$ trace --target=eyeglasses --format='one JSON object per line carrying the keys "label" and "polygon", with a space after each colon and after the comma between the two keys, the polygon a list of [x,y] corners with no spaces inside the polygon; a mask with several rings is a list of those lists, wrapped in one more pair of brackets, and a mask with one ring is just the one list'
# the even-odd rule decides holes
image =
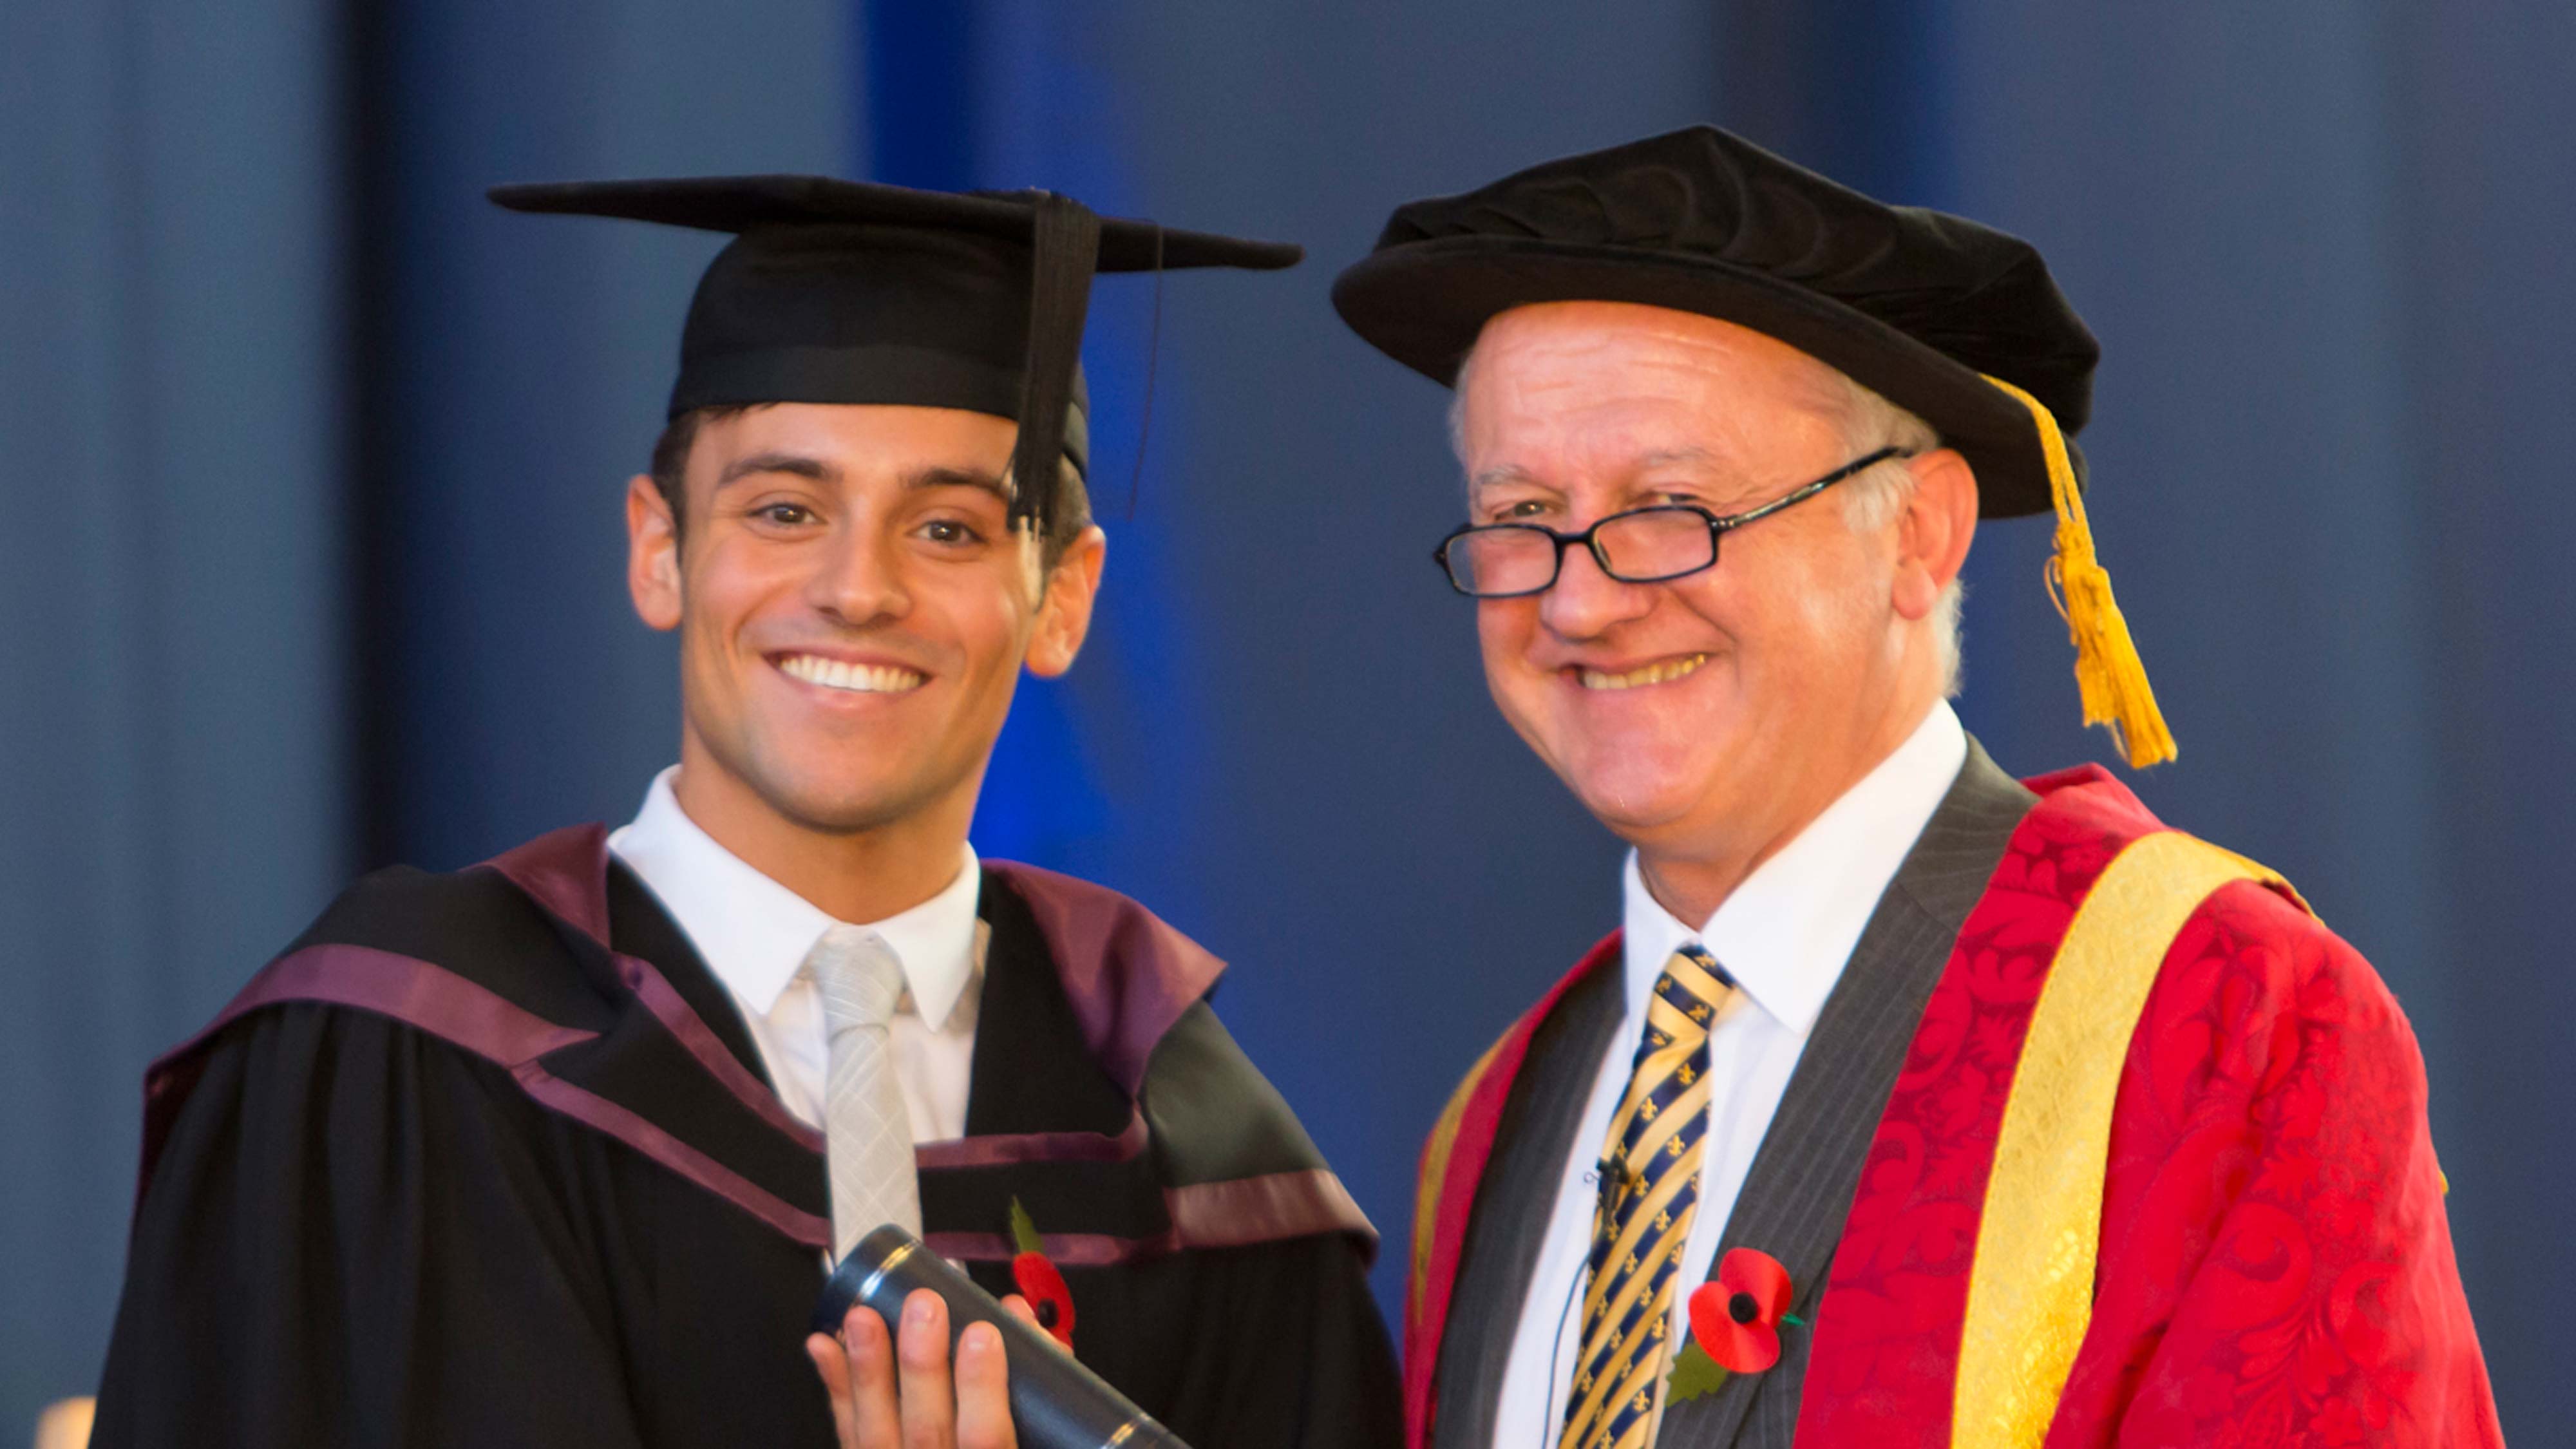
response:
{"label": "eyeglasses", "polygon": [[1606,515],[1581,532],[1564,533],[1536,524],[1510,522],[1461,526],[1443,539],[1433,555],[1458,593],[1482,599],[1520,597],[1546,592],[1558,579],[1567,547],[1585,545],[1605,575],[1621,583],[1664,583],[1714,566],[1720,535],[1792,506],[1880,462],[1912,454],[1893,445],[1851,462],[1762,506],[1724,517],[1691,505],[1657,505]]}

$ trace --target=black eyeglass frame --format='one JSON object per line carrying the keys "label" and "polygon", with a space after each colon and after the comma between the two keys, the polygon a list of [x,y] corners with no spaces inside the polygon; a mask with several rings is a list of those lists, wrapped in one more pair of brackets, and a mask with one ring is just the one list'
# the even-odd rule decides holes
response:
{"label": "black eyeglass frame", "polygon": [[[1583,544],[1607,578],[1634,585],[1666,582],[1701,572],[1717,565],[1722,535],[1797,504],[1883,461],[1914,456],[1913,450],[1889,445],[1802,485],[1776,499],[1742,513],[1721,516],[1691,504],[1661,504],[1605,515],[1580,532],[1566,533],[1539,524],[1510,522],[1462,525],[1444,537],[1431,555],[1455,592],[1474,599],[1526,598],[1552,588],[1561,577],[1566,548]],[[1615,571],[1597,537],[1601,528],[1623,519],[1654,512],[1684,512],[1699,515],[1710,531],[1709,561],[1691,568],[1649,577],[1630,577]],[[1501,532],[1507,529],[1543,535],[1555,542],[1554,566],[1545,582],[1531,589],[1481,594],[1462,586],[1447,560],[1451,546],[1463,537]]]}

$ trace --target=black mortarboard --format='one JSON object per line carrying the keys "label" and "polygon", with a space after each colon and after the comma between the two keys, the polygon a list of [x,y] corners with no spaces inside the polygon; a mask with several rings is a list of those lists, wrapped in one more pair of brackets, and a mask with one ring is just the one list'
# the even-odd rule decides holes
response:
{"label": "black mortarboard", "polygon": [[1088,438],[1079,349],[1093,273],[1207,267],[1282,269],[1302,259],[1302,248],[1167,228],[1145,221],[1100,218],[1072,199],[1040,191],[949,193],[809,176],[771,175],[499,186],[487,193],[496,204],[518,211],[611,217],[737,234],[703,273],[687,315],[669,416],[708,406],[785,402],[898,404],[962,408],[1017,420],[1014,515],[1044,526],[1051,518],[1058,456],[1088,474]]}
{"label": "black mortarboard", "polygon": [[2057,511],[2057,552],[2051,573],[2075,641],[2087,722],[2112,722],[2133,765],[2171,757],[2173,747],[2094,549],[2082,502],[2083,458],[2068,437],[2086,423],[2099,346],[2028,242],[1962,217],[1879,202],[1715,127],[1701,126],[1529,168],[1468,193],[1411,202],[1394,211],[1372,252],[1337,278],[1332,299],[1346,323],[1385,354],[1449,385],[1489,319],[1513,307],[1553,301],[1626,301],[1707,315],[1760,331],[1810,354],[1928,422],[1972,465],[1985,517]]}
{"label": "black mortarboard", "polygon": [[1628,301],[1709,315],[1768,334],[1811,354],[1929,422],[1972,463],[1986,516],[2039,513],[2052,507],[2048,471],[2028,410],[1985,380],[1998,377],[2035,395],[2070,436],[2085,424],[2098,345],[2029,243],[1973,221],[1928,210],[1883,204],[1714,127],[1702,126],[1530,168],[1463,195],[1414,201],[1394,211],[1371,254],[1340,275],[1332,294],[1340,314],[1366,340],[1412,368],[1448,384],[1489,317],[1522,304],[1571,300]]}

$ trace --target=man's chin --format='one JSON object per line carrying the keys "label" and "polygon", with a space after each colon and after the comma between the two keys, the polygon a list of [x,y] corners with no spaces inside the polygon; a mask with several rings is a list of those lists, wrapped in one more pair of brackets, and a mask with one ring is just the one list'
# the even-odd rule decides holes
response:
{"label": "man's chin", "polygon": [[918,807],[901,801],[874,796],[831,796],[823,799],[797,802],[791,816],[805,828],[819,834],[858,835],[885,828],[906,820],[918,813]]}
{"label": "man's chin", "polygon": [[911,780],[792,777],[773,777],[759,782],[758,792],[772,811],[803,829],[820,834],[858,834],[887,827],[919,813],[938,792]]}
{"label": "man's chin", "polygon": [[1695,781],[1685,781],[1668,776],[1643,776],[1620,770],[1568,780],[1579,800],[1608,830],[1633,843],[1642,837],[1654,837],[1698,812],[1708,792]]}

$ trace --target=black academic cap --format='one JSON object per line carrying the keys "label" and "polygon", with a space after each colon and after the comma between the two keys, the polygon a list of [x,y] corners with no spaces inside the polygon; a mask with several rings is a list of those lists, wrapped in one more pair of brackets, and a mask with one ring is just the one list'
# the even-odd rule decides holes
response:
{"label": "black academic cap", "polygon": [[951,193],[811,176],[769,175],[511,185],[491,188],[490,200],[515,211],[611,217],[736,234],[702,276],[687,316],[668,416],[710,406],[790,402],[902,404],[964,408],[1022,422],[1014,457],[1015,515],[1044,525],[1051,517],[1058,456],[1088,472],[1087,426],[1078,351],[1093,273],[1207,267],[1282,269],[1302,259],[1302,248],[1098,217],[1072,199],[1040,191]]}
{"label": "black academic cap", "polygon": [[[1532,167],[1468,193],[1411,202],[1394,211],[1371,254],[1338,277],[1332,299],[1348,325],[1389,356],[1448,385],[1489,318],[1521,304],[1579,300],[1634,302],[1708,315],[1765,333],[1813,355],[1932,424],[1972,464],[1986,517],[2049,511],[2053,500],[2044,448],[2027,405],[1989,383],[1999,377],[2035,397],[2069,436],[2086,423],[2098,345],[2029,243],[1976,222],[1928,210],[1883,204],[1715,127],[1702,126]],[[2079,479],[2082,455],[2066,445]]]}

